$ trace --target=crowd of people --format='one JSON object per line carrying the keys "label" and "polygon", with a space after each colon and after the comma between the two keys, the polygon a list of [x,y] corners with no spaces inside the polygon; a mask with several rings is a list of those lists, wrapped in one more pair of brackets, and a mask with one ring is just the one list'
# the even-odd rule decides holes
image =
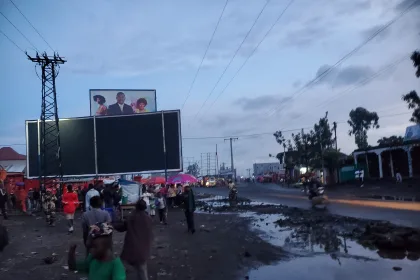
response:
{"label": "crowd of people", "polygon": [[[194,192],[189,185],[141,185],[141,195],[135,205],[134,209],[126,218],[122,219],[115,215],[120,209],[122,201],[122,192],[118,184],[105,185],[99,181],[96,185],[90,184],[84,189],[75,188],[69,183],[61,194],[49,188],[40,191],[40,199],[33,200],[28,208],[32,210],[38,207],[42,207],[48,225],[54,225],[56,214],[56,210],[59,206],[68,222],[68,232],[73,233],[75,229],[74,224],[75,214],[78,208],[83,211],[81,218],[81,235],[85,249],[85,256],[79,260],[76,259],[76,245],[71,245],[68,254],[68,266],[70,270],[75,270],[88,273],[88,280],[101,279],[121,280],[126,279],[126,269],[129,265],[137,272],[137,279],[148,279],[147,268],[147,262],[149,258],[153,239],[153,221],[157,213],[161,224],[167,225],[168,209],[180,207],[184,210],[188,233],[195,234],[194,220],[195,204]],[[120,257],[114,257],[113,248],[112,236],[114,231],[125,232],[124,243]],[[0,205],[4,218],[7,218],[5,206],[9,200],[4,188],[0,184]],[[39,192],[30,190],[28,194],[28,200],[30,192]],[[34,198],[33,193],[29,198]]]}

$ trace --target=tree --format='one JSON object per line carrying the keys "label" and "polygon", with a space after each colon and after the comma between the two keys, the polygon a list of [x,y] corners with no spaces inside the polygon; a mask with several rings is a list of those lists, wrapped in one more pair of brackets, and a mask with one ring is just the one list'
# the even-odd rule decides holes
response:
{"label": "tree", "polygon": [[349,131],[349,136],[354,135],[355,137],[355,142],[359,149],[363,149],[368,147],[367,134],[367,130],[372,129],[379,128],[379,118],[376,112],[370,112],[366,109],[362,107],[358,107],[355,109],[350,111],[349,115],[350,119],[349,118],[348,123],[351,128]]}
{"label": "tree", "polygon": [[198,163],[193,163],[195,164],[192,164],[187,167],[187,172],[185,173],[192,175],[196,177],[198,177],[199,173],[199,168]]}
{"label": "tree", "polygon": [[[408,104],[408,108],[413,110],[412,116],[409,121],[416,123],[416,124],[420,124],[420,98],[415,90],[412,91],[402,96],[402,100],[406,102]],[[418,51],[414,51],[411,57],[412,62],[413,60],[413,65],[416,69],[416,77],[419,78],[420,76],[420,52]]]}
{"label": "tree", "polygon": [[402,145],[404,140],[404,138],[400,136],[394,136],[396,135],[388,137],[383,137],[377,141],[378,145],[381,146],[395,146]]}

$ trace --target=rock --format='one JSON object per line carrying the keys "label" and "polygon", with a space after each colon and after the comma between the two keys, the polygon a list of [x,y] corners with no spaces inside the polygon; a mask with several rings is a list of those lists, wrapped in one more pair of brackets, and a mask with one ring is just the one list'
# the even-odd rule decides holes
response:
{"label": "rock", "polygon": [[49,256],[51,257],[47,257],[43,259],[44,263],[47,264],[52,264],[58,259],[54,256]]}
{"label": "rock", "polygon": [[420,259],[420,254],[418,253],[412,252],[408,252],[407,257],[407,259],[412,261],[416,261]]}
{"label": "rock", "polygon": [[403,269],[400,267],[393,267],[393,270],[397,271],[401,271]]}
{"label": "rock", "polygon": [[406,256],[406,252],[404,251],[396,251],[394,250],[388,251],[381,250],[377,252],[380,257],[385,259],[398,260],[403,260]]}
{"label": "rock", "polygon": [[244,252],[244,257],[248,258],[251,257],[251,254],[247,251]]}
{"label": "rock", "polygon": [[412,235],[407,237],[406,240],[406,248],[410,251],[420,252],[420,234],[415,234],[417,235]]}
{"label": "rock", "polygon": [[374,244],[379,248],[377,249],[390,250],[404,250],[406,247],[405,240],[400,236],[391,235],[387,234],[374,234],[373,237],[375,241],[372,243]]}

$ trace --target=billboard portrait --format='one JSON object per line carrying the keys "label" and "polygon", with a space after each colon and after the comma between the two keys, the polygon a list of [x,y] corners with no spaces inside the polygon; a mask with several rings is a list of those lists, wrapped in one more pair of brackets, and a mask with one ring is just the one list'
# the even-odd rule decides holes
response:
{"label": "billboard portrait", "polygon": [[91,89],[89,94],[90,98],[90,116],[97,116],[124,115],[138,114],[148,112],[157,112],[156,97],[156,90],[132,90],[134,89],[126,90],[102,89]]}

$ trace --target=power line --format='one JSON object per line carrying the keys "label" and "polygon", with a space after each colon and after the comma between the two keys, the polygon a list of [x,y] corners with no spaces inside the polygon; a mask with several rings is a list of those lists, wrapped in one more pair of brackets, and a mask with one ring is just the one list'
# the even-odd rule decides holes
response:
{"label": "power line", "polygon": [[[395,67],[405,61],[409,59],[410,57],[406,55],[404,55],[404,56],[383,67],[376,72],[374,73],[370,76],[364,79],[354,86],[346,89],[336,94],[332,97],[319,104],[312,108],[319,108],[329,104],[346,94],[353,92],[355,90],[364,86],[370,82],[383,74],[387,71]],[[306,112],[293,120],[295,120],[299,119],[304,116],[308,114],[311,110],[309,109],[304,111]]]}
{"label": "power line", "polygon": [[48,46],[54,53],[54,49],[51,46],[46,40],[34,26],[30,21],[17,6],[12,0],[9,0],[13,5],[25,19],[31,26],[35,31]]}
{"label": "power line", "polygon": [[[221,136],[217,136],[197,137],[184,137],[181,139],[186,140],[194,140],[213,139],[231,138],[235,137],[240,138],[247,137],[251,138],[260,136],[265,135],[273,135],[274,131],[270,132],[266,132],[250,134],[235,135]],[[304,129],[313,129],[313,125],[311,126],[307,125],[307,126],[282,130],[280,131],[284,132],[288,132],[299,131],[303,128]],[[404,112],[402,113],[397,113],[386,115],[379,116],[379,118],[385,118],[397,116],[401,115],[405,115],[412,114],[411,112]],[[348,122],[346,121],[338,121],[335,123],[339,124],[343,124]]]}
{"label": "power line", "polygon": [[[233,135],[223,136],[215,136],[193,137],[184,137],[181,139],[186,140],[202,140],[213,139],[238,138],[243,138],[245,137],[252,138],[265,135],[272,135],[276,132],[274,131],[270,131],[272,132],[266,132],[250,134]],[[312,126],[306,125],[306,126],[297,128],[293,128],[289,129],[281,130],[284,134],[286,132],[301,131],[302,128],[305,129],[313,129],[313,124]],[[396,116],[412,114],[411,112],[404,112],[400,113],[397,113],[386,115],[379,116],[380,120],[382,118],[394,117]],[[11,146],[26,146],[26,144],[22,143],[18,143],[14,144],[4,144],[0,145],[0,147]],[[346,121],[338,121],[335,123],[339,124],[343,124],[348,122]]]}
{"label": "power line", "polygon": [[32,42],[17,28],[1,11],[0,10],[0,14],[15,28],[26,40],[37,52],[38,50]]}
{"label": "power line", "polygon": [[21,48],[9,37],[1,30],[0,29],[0,33],[1,33],[14,45],[22,52],[25,54],[24,50]]}
{"label": "power line", "polygon": [[[368,38],[351,51],[344,56],[340,59],[333,65],[324,71],[291,95],[289,99],[281,104],[280,106],[286,104],[284,103],[290,102],[293,98],[298,96],[304,93],[307,89],[311,88],[314,84],[326,76],[334,69],[339,65],[348,59],[356,53],[367,44],[393,24],[401,18],[408,12],[415,7],[417,0],[415,1],[394,18],[386,24],[380,28]],[[271,115],[283,108],[282,107],[276,108],[280,105],[277,105],[276,107],[265,112]],[[268,113],[272,110],[272,113]]]}
{"label": "power line", "polygon": [[219,98],[225,91],[236,77],[248,61],[254,54],[261,44],[266,38],[269,34],[286,12],[293,3],[296,0],[291,0],[282,11],[275,21],[267,31],[248,57],[246,59],[237,71],[216,98],[213,102],[208,109],[212,108],[212,106],[216,103]]}
{"label": "power line", "polygon": [[229,1],[230,0],[226,0],[226,1],[221,13],[217,22],[214,30],[211,37],[206,49],[199,66],[196,72],[192,82],[189,89],[188,93],[185,100],[184,101],[181,110],[183,109],[191,93],[192,89],[194,85],[198,75],[200,71],[205,58],[208,51],[212,42],[219,25],[221,20],[223,16],[227,5]]}
{"label": "power line", "polygon": [[224,70],[220,76],[212,89],[203,103],[201,107],[197,113],[194,119],[196,119],[199,114],[204,107],[210,97],[223,77],[227,70],[230,66],[241,48],[255,26],[257,22],[266,8],[270,1],[271,0],[267,0],[265,4],[260,11],[253,23],[251,27],[248,31],[241,43],[236,50],[234,54],[227,65],[226,66]]}

